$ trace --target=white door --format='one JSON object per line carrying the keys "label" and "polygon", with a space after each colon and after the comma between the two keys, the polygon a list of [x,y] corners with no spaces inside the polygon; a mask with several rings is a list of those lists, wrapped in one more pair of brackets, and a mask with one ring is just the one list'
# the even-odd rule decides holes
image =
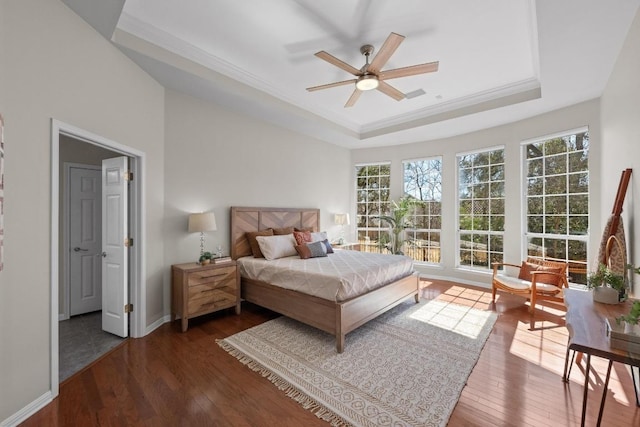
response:
{"label": "white door", "polygon": [[69,305],[69,312],[70,316],[100,310],[102,305],[101,268],[101,172],[99,168],[69,167],[69,174]]}
{"label": "white door", "polygon": [[128,237],[128,183],[126,172],[128,168],[128,158],[124,157],[102,160],[102,284],[102,327],[104,331],[123,337],[128,337],[128,316],[124,309],[128,302],[128,245],[125,245],[125,241]]}

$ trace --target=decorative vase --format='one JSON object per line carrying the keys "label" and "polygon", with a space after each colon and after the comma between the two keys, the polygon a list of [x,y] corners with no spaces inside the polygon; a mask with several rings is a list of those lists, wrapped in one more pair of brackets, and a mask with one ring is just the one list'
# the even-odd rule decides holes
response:
{"label": "decorative vase", "polygon": [[200,264],[204,266],[205,265],[210,264],[211,260],[209,259],[205,259],[201,261]]}
{"label": "decorative vase", "polygon": [[600,286],[593,289],[593,300],[596,302],[608,304],[619,304],[619,293],[617,290],[607,286]]}

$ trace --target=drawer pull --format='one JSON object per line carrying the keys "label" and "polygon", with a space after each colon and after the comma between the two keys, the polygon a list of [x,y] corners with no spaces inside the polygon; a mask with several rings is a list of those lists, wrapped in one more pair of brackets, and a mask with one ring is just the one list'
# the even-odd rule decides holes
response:
{"label": "drawer pull", "polygon": [[226,273],[217,273],[215,274],[207,275],[201,274],[200,277],[204,279],[219,277],[222,277],[226,275]]}

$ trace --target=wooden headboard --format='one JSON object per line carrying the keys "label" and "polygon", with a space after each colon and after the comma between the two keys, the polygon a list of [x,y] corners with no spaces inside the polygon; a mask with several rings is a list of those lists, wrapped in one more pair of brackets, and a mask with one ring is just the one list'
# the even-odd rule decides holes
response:
{"label": "wooden headboard", "polygon": [[231,228],[231,257],[234,259],[252,254],[250,246],[245,236],[246,232],[265,230],[269,228],[276,228],[291,227],[304,228],[311,227],[315,231],[319,231],[320,223],[320,210],[311,208],[310,209],[298,208],[266,208],[244,207],[231,207],[231,218],[230,222]]}

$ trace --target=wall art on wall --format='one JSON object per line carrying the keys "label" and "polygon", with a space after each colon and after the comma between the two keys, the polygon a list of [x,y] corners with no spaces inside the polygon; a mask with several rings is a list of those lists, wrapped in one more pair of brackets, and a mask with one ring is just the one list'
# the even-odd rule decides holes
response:
{"label": "wall art on wall", "polygon": [[3,256],[4,224],[3,220],[4,206],[4,139],[4,123],[2,115],[0,113],[0,271],[4,270],[3,269]]}

